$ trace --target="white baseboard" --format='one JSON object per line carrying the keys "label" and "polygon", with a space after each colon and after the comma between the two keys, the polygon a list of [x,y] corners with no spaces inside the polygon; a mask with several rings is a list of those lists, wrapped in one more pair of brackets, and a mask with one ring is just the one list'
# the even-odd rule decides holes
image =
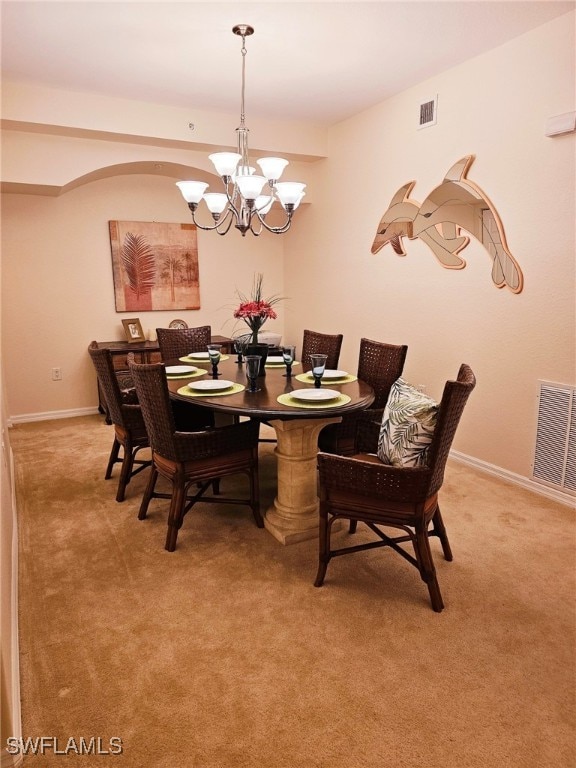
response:
{"label": "white baseboard", "polygon": [[542,485],[532,480],[489,463],[452,450],[449,455],[450,458],[458,462],[475,468],[481,471],[522,487],[527,490],[571,507],[576,507],[576,499],[568,493],[565,493],[552,487]]}
{"label": "white baseboard", "polygon": [[93,415],[99,413],[97,406],[87,408],[64,410],[17,415],[15,416],[10,416],[7,421],[9,427],[15,424],[69,418],[88,415]]}
{"label": "white baseboard", "polygon": [[[492,464],[453,450],[449,454],[451,459],[522,487],[527,490],[572,507],[576,506],[576,498],[552,487],[541,485],[528,478],[509,471]],[[98,414],[98,407],[87,408],[18,415],[9,417],[7,421],[9,426],[20,423],[59,419]]]}

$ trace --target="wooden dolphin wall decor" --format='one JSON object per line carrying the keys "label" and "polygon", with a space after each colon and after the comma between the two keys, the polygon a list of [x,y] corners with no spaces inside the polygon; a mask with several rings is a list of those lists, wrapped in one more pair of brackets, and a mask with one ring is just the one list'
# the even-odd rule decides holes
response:
{"label": "wooden dolphin wall decor", "polygon": [[379,224],[371,250],[375,254],[389,242],[397,254],[406,256],[402,238],[420,238],[433,252],[443,266],[450,269],[463,269],[467,262],[458,254],[469,244],[470,238],[459,233],[463,230],[475,237],[484,247],[493,260],[492,279],[497,288],[506,287],[514,293],[521,293],[523,285],[523,275],[517,262],[509,251],[500,218],[484,192],[465,176],[474,158],[472,154],[461,159],[450,168],[441,184],[435,188],[421,205],[409,196],[416,182],[412,181],[402,186],[393,197]]}

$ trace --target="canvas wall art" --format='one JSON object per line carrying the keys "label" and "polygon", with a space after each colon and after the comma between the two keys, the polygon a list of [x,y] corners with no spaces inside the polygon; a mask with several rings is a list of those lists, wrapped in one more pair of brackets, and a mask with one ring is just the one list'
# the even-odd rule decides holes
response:
{"label": "canvas wall art", "polygon": [[155,222],[109,221],[116,312],[125,312],[165,310],[200,310],[200,293],[196,226],[192,224],[179,224]]}

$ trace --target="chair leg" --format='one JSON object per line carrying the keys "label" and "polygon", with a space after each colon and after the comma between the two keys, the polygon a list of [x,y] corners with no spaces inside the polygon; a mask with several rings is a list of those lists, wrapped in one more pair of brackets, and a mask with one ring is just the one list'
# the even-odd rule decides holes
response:
{"label": "chair leg", "polygon": [[437,535],[440,540],[445,558],[448,561],[452,561],[453,557],[446,530],[439,507],[438,506],[432,519],[433,527],[433,532]]}
{"label": "chair leg", "polygon": [[319,532],[319,563],[317,575],[314,584],[315,587],[319,587],[323,584],[327,569],[328,563],[330,559],[330,528],[328,524],[327,512],[322,509],[322,501],[320,505]]}
{"label": "chair leg", "polygon": [[186,500],[186,487],[183,478],[173,478],[173,486],[168,521],[168,528],[165,546],[166,551],[172,552],[175,551],[178,532],[182,524],[183,518],[182,514]]}
{"label": "chair leg", "polygon": [[427,585],[433,610],[440,613],[444,607],[430,548],[427,529],[416,530],[416,537],[414,541],[414,547],[419,567],[421,578]]}
{"label": "chair leg", "polygon": [[349,532],[350,534],[354,534],[356,532],[357,528],[357,524],[358,520],[350,519],[349,524]]}
{"label": "chair leg", "polygon": [[120,447],[120,443],[115,436],[111,451],[105,475],[105,479],[110,479],[112,475],[113,466],[118,460]]}
{"label": "chair leg", "polygon": [[142,520],[146,519],[148,507],[151,499],[153,495],[158,475],[157,469],[152,464],[150,471],[149,479],[142,499],[138,516],[138,519]]}
{"label": "chair leg", "polygon": [[120,502],[124,501],[126,487],[130,481],[132,471],[134,462],[134,452],[132,446],[128,443],[124,445],[124,454],[118,486],[116,501]]}

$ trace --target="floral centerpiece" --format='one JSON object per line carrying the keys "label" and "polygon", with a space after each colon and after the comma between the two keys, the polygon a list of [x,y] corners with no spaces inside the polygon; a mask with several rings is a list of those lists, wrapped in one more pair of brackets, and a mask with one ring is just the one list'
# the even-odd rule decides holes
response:
{"label": "floral centerpiece", "polygon": [[238,291],[237,293],[241,303],[234,312],[234,318],[243,320],[250,329],[251,343],[258,344],[258,334],[265,322],[269,319],[276,319],[277,315],[273,306],[282,300],[281,296],[273,295],[268,298],[263,298],[263,275],[259,274],[255,276],[251,295],[247,296]]}

